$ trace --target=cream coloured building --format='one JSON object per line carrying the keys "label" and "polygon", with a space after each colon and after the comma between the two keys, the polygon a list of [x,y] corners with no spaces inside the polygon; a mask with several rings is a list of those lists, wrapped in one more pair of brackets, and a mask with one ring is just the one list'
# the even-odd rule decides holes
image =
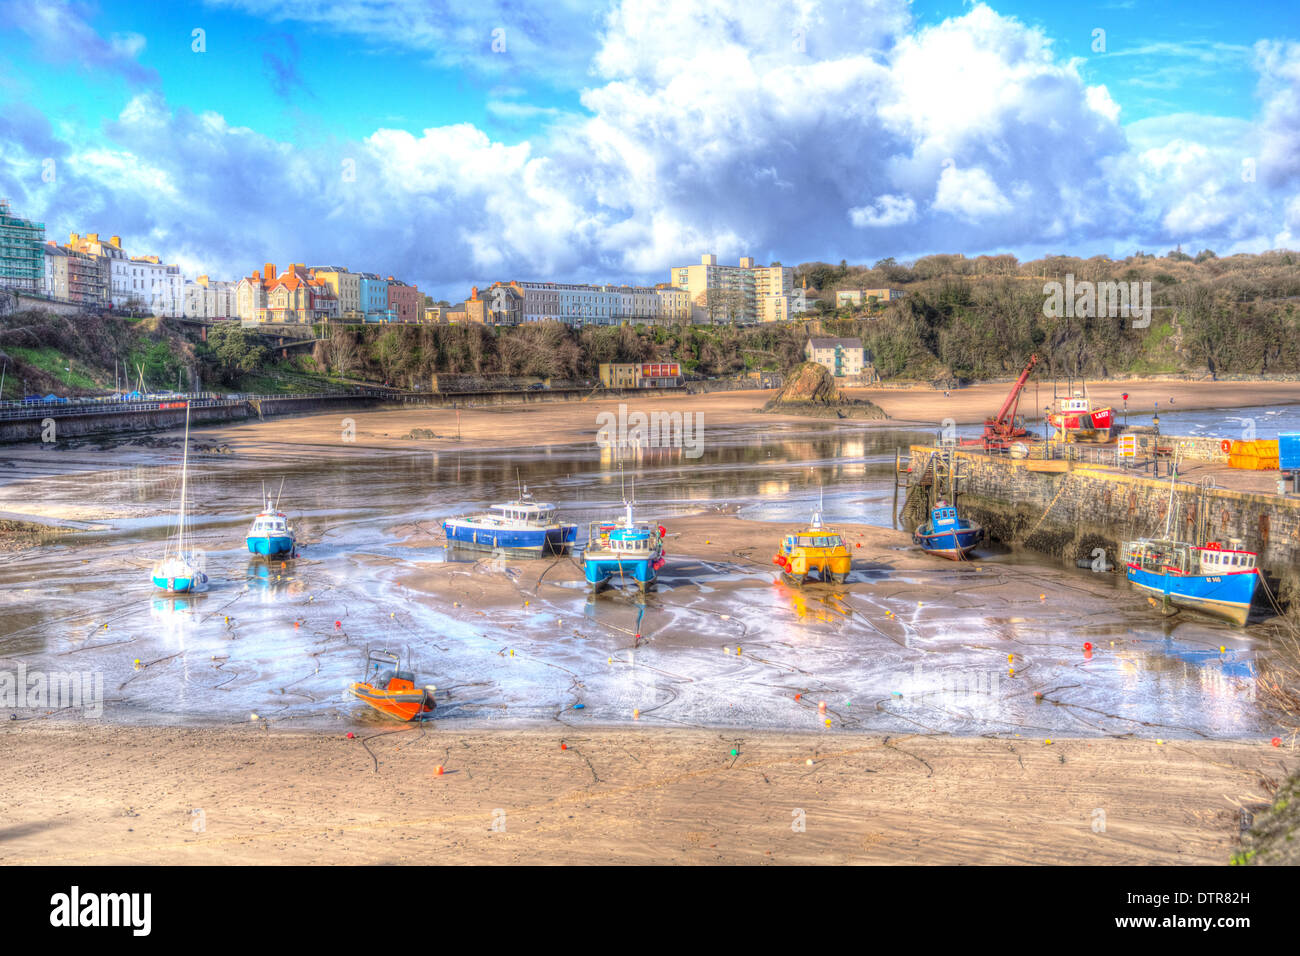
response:
{"label": "cream coloured building", "polygon": [[758,266],[752,257],[741,257],[737,266],[721,265],[714,254],[704,254],[699,264],[673,267],[670,272],[670,284],[686,292],[691,309],[691,320],[698,324],[729,322],[744,324],[772,321],[785,321],[807,309],[803,291],[793,289],[793,270],[779,265]]}

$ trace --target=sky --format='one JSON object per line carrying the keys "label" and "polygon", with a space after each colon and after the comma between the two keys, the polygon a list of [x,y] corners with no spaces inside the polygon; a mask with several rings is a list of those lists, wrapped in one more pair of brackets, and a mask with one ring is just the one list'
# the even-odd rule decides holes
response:
{"label": "sky", "polygon": [[540,4],[499,0],[234,0],[98,3],[75,0],[0,0],[0,194],[62,242],[71,231],[121,235],[130,255],[156,254],[193,274],[233,280],[268,262],[332,265],[396,276],[453,302],[496,280],[656,282],[708,251],[724,262],[903,261],[934,253],[1111,256],[1209,248],[1221,255],[1300,246],[1300,3],[1116,0],[1105,3],[932,0],[551,0]]}

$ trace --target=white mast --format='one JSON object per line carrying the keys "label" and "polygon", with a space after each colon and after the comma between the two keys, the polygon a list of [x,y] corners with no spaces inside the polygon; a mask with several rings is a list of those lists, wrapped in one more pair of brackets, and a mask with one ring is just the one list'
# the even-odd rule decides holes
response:
{"label": "white mast", "polygon": [[190,407],[187,401],[183,451],[182,474],[181,497],[178,527],[178,556],[183,560],[188,561],[185,545],[185,521],[187,489],[188,434]]}

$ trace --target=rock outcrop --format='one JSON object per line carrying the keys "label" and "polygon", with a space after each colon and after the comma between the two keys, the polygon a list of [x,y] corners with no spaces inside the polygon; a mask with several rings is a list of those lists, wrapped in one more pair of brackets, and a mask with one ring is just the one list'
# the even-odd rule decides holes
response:
{"label": "rock outcrop", "polygon": [[780,393],[764,405],[759,411],[822,418],[883,420],[889,418],[880,407],[869,401],[848,398],[839,391],[833,377],[827,369],[816,363],[803,363],[790,372]]}

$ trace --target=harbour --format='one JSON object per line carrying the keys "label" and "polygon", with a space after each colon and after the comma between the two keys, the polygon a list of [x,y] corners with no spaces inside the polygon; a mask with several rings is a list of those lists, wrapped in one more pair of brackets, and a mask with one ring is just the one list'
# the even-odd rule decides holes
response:
{"label": "harbour", "polygon": [[[713,428],[702,459],[686,459],[682,449],[638,449],[623,465],[636,470],[637,515],[664,527],[667,560],[652,593],[616,586],[594,595],[572,554],[536,559],[448,548],[440,521],[517,495],[519,475],[580,528],[621,511],[619,453],[587,443],[506,450],[453,450],[303,456],[282,448],[275,456],[298,537],[299,557],[285,561],[249,554],[244,546],[250,486],[265,470],[258,452],[190,457],[190,535],[205,555],[208,591],[198,595],[159,595],[137,574],[168,532],[162,514],[181,448],[70,449],[70,471],[41,478],[41,513],[53,521],[93,522],[97,530],[71,529],[53,547],[5,555],[0,566],[7,606],[0,654],[47,666],[72,660],[104,669],[107,719],[133,725],[265,722],[278,727],[324,728],[372,721],[342,695],[369,647],[396,652],[436,688],[438,725],[452,727],[643,726],[1018,735],[1152,735],[1176,740],[1273,736],[1274,724],[1254,698],[1259,665],[1272,653],[1268,628],[1239,630],[1192,615],[1166,621],[1115,574],[1099,575],[1046,555],[993,543],[964,563],[935,560],[914,547],[901,519],[893,472],[897,449],[925,439],[922,431],[852,425],[829,429],[785,421],[757,433],[746,425]],[[770,560],[783,535],[802,528],[818,499],[827,523],[843,535],[853,560],[846,581],[790,586]],[[0,510],[21,511],[31,494],[16,457]],[[970,484],[958,498],[977,517],[980,485]]]}

